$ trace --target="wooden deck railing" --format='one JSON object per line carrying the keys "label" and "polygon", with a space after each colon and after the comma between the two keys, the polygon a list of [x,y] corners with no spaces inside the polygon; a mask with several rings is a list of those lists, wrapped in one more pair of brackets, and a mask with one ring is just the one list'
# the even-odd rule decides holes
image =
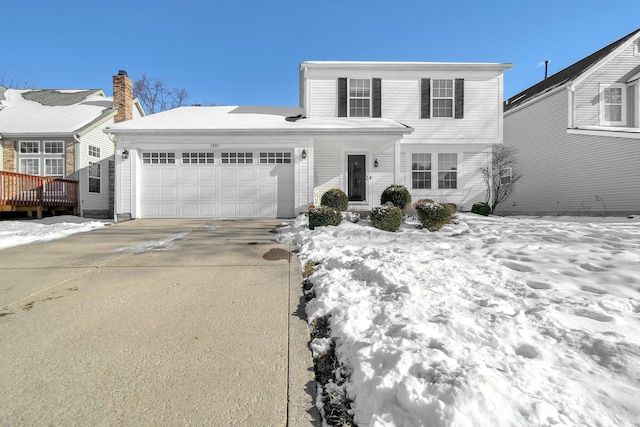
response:
{"label": "wooden deck railing", "polygon": [[31,206],[50,207],[77,207],[78,203],[78,181],[47,177],[0,171],[0,206],[4,206],[27,207]]}

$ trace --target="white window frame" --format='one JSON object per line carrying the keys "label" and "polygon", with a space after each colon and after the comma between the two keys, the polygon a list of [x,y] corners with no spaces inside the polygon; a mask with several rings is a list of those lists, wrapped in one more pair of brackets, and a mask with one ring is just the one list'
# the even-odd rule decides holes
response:
{"label": "white window frame", "polygon": [[[458,188],[458,173],[459,169],[458,164],[458,153],[444,152],[439,152],[437,156],[437,185],[438,189],[454,190]],[[448,162],[450,160],[441,159],[441,156],[455,156],[455,168],[446,168],[441,167],[441,163]],[[451,174],[455,174],[455,180],[447,179],[443,178]],[[447,186],[441,185],[445,182],[453,182],[455,186]],[[441,178],[441,174],[445,174],[442,179]]]}
{"label": "white window frame", "polygon": [[[87,187],[88,192],[91,193],[97,194],[101,193],[101,183],[102,185],[101,176],[101,163],[97,162],[89,162],[88,172],[87,177],[88,181],[87,182],[88,186]],[[98,191],[92,190],[92,180],[97,181]]]}
{"label": "white window frame", "polygon": [[[36,154],[41,154],[41,152],[40,141],[32,141],[27,140],[23,141],[19,141],[18,153],[21,154],[31,155]],[[30,147],[28,146],[34,147],[35,145],[36,151],[27,151],[27,147]]]}
{"label": "white window frame", "polygon": [[[44,171],[43,175],[49,177],[60,178],[64,178],[65,174],[65,163],[63,158],[52,157],[44,158]],[[60,170],[60,173],[50,173],[49,169],[50,165],[54,160],[57,164],[55,168]]]}
{"label": "white window frame", "polygon": [[[411,165],[410,188],[413,190],[431,190],[433,186],[433,160],[433,153],[417,152],[412,152],[410,156]],[[428,187],[418,187],[414,186],[415,183],[414,178],[414,174],[425,174],[428,178]],[[419,156],[424,156],[428,156],[429,168],[427,169],[422,169],[420,168],[414,169],[414,165],[418,162],[423,162],[428,160],[426,159],[420,159]],[[419,157],[414,161],[414,156],[418,156]],[[427,184],[427,180],[418,180],[423,181]]]}
{"label": "white window frame", "polygon": [[212,152],[182,152],[182,164],[215,164],[215,154]]}
{"label": "white window frame", "polygon": [[221,164],[253,164],[253,152],[222,152],[221,155]]}
{"label": "white window frame", "polygon": [[[43,142],[43,154],[48,155],[64,155],[64,141],[56,141],[46,140],[44,141]],[[50,149],[55,146],[55,150]]]}
{"label": "white window frame", "polygon": [[[347,96],[348,94],[347,108],[349,117],[371,117],[372,99],[372,83],[371,79],[364,79],[350,78],[348,81]],[[368,107],[360,106],[352,106],[352,100],[356,103],[359,101],[368,101]],[[359,111],[363,114],[352,114]],[[355,90],[355,94],[351,93]],[[368,96],[364,94],[368,92]],[[362,84],[361,88],[358,86]]]}
{"label": "white window frame", "polygon": [[176,164],[176,157],[174,152],[142,152],[142,164]]}
{"label": "white window frame", "polygon": [[[455,118],[455,79],[449,78],[433,78],[431,81],[431,87],[430,92],[431,98],[430,102],[431,112],[431,118]],[[451,102],[450,115],[437,115],[435,111],[440,111],[444,109],[436,108],[436,101],[447,101],[447,100]],[[451,92],[450,97],[447,93],[443,94],[442,91],[447,91],[449,87],[441,88],[436,88],[436,82],[448,82],[451,86],[450,88]]]}
{"label": "white window frame", "polygon": [[259,152],[259,164],[263,165],[270,164],[292,164],[292,152]]}
{"label": "white window frame", "polygon": [[[41,162],[41,158],[39,157],[20,157],[19,160],[19,172],[23,174],[36,175],[41,175],[41,169],[40,171]],[[37,165],[37,172],[33,173],[29,170],[29,166],[25,164],[23,164],[23,162],[27,163],[29,161],[35,161]]]}
{"label": "white window frame", "polygon": [[101,152],[100,147],[95,146],[91,145],[88,145],[88,156],[93,157],[100,158]]}
{"label": "white window frame", "polygon": [[[615,83],[613,84],[600,84],[600,126],[626,126],[626,102],[627,104],[626,95],[626,84]],[[606,104],[605,91],[607,89],[620,89],[621,97],[621,104]],[[610,120],[606,120],[606,113],[608,105],[620,105],[621,109],[621,120],[617,121]]]}

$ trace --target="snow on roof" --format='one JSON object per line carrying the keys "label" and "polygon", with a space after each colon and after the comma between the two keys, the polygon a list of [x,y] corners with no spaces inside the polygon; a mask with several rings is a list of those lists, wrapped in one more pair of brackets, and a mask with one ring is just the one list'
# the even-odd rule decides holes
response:
{"label": "snow on roof", "polygon": [[296,107],[267,107],[225,106],[207,107],[196,106],[192,107],[181,107],[137,119],[119,123],[106,128],[104,132],[121,133],[177,132],[241,132],[259,131],[263,132],[310,133],[325,133],[334,131],[343,132],[365,132],[370,131],[396,133],[410,133],[412,129],[394,120],[381,118],[303,118],[303,109]]}
{"label": "snow on roof", "polygon": [[1,135],[71,134],[76,132],[95,121],[114,112],[112,98],[105,97],[103,92],[99,89],[83,90],[39,90],[7,89],[4,93],[4,99],[0,99],[0,131]]}
{"label": "snow on roof", "polygon": [[507,70],[512,68],[514,64],[508,63],[483,63],[475,62],[471,63],[461,62],[411,62],[389,61],[306,61],[301,63],[300,68],[366,68],[389,69],[400,68],[405,70],[412,69],[479,69],[502,70]]}

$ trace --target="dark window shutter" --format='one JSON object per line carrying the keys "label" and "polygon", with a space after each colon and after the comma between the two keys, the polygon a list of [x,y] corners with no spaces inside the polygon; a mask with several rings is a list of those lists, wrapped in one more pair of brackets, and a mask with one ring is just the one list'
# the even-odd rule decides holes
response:
{"label": "dark window shutter", "polygon": [[381,104],[381,78],[372,78],[372,117],[377,118],[382,117]]}
{"label": "dark window shutter", "polygon": [[462,119],[464,116],[464,79],[455,79],[455,119]]}
{"label": "dark window shutter", "polygon": [[347,78],[338,78],[338,117],[347,117],[347,105],[348,101],[347,92]]}
{"label": "dark window shutter", "polygon": [[430,79],[421,79],[421,118],[430,118]]}

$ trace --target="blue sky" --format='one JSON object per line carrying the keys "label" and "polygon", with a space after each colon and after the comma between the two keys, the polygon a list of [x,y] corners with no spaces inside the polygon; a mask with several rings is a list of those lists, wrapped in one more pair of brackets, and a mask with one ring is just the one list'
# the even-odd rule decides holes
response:
{"label": "blue sky", "polygon": [[163,80],[170,87],[186,88],[190,95],[189,103],[229,105],[298,105],[298,66],[304,60],[352,60],[454,62],[511,62],[515,66],[505,73],[505,97],[512,96],[544,78],[544,60],[548,58],[550,75],[640,27],[640,7],[637,0],[592,1],[537,0],[435,2],[427,0],[298,0],[165,1],[22,0],[2,2],[0,27],[0,84],[46,88],[100,88],[111,95],[111,76],[123,68],[134,80],[143,74]]}

